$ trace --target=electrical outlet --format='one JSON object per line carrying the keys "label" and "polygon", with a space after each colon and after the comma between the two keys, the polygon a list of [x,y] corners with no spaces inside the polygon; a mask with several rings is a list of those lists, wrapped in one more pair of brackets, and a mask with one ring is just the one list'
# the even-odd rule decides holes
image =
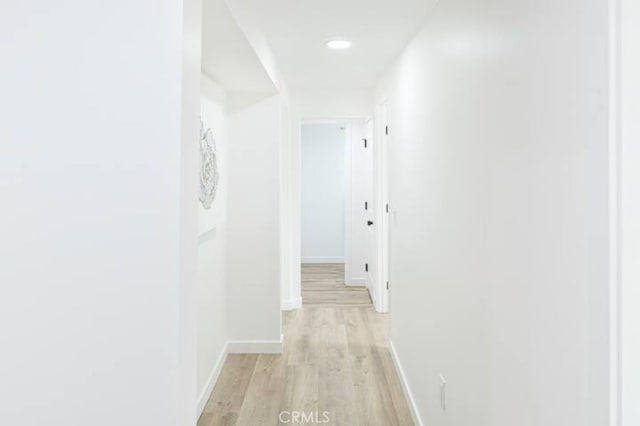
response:
{"label": "electrical outlet", "polygon": [[440,405],[442,409],[442,411],[446,411],[446,386],[447,384],[445,379],[442,374],[439,375],[440,383]]}

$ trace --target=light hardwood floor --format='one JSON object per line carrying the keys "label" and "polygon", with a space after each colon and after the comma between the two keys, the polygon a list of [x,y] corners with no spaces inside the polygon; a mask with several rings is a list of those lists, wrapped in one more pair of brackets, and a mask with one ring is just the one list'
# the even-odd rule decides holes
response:
{"label": "light hardwood floor", "polygon": [[366,287],[350,286],[345,286],[345,279],[344,264],[302,264],[302,297],[304,306],[341,306],[345,305],[354,306],[368,306],[372,304],[370,296]]}
{"label": "light hardwood floor", "polygon": [[[320,299],[314,298],[312,305],[305,305],[302,309],[283,313],[284,351],[283,355],[229,355],[217,383],[197,426],[230,425],[250,426],[290,424],[320,424],[354,426],[413,425],[411,416],[387,346],[388,315],[376,313],[371,304],[340,304],[341,300],[322,298],[327,304],[323,306]],[[305,272],[318,275],[307,281],[305,286],[317,286],[324,279],[327,286],[336,285],[331,271],[313,268]],[[318,423],[289,422],[289,414],[285,413],[280,421],[280,412],[302,412],[307,415],[318,412]],[[329,423],[322,423],[324,411],[328,413]],[[337,292],[350,301],[351,294]]]}

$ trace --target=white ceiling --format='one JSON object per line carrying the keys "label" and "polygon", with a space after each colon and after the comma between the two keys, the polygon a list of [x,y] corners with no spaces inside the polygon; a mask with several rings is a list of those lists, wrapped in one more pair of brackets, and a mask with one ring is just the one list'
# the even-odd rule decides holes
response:
{"label": "white ceiling", "polygon": [[[399,54],[423,23],[431,7],[438,0],[228,0],[233,3],[239,3],[256,14],[254,22],[259,23],[268,40],[287,83],[292,89],[325,89],[372,88],[381,75]],[[353,42],[352,48],[343,51],[330,50],[324,45],[325,40],[333,38],[344,38]]]}
{"label": "white ceiling", "polygon": [[277,91],[275,87],[244,33],[238,24],[224,0],[203,0],[202,51],[202,69],[205,74],[222,85],[228,91],[268,93]]}

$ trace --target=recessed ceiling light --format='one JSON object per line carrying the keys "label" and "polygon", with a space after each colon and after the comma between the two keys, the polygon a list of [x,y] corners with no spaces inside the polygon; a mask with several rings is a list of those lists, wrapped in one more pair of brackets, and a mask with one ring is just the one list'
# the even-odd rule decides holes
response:
{"label": "recessed ceiling light", "polygon": [[327,46],[332,49],[346,49],[350,47],[352,43],[350,41],[346,40],[330,40],[326,42]]}

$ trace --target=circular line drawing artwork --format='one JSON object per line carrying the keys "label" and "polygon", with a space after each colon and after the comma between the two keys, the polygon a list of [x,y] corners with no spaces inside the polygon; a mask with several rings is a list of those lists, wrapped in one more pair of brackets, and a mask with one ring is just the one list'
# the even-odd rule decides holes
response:
{"label": "circular line drawing artwork", "polygon": [[200,153],[201,157],[200,164],[200,192],[199,199],[205,209],[209,209],[215,199],[218,186],[219,175],[218,173],[216,144],[210,127],[205,131],[203,122],[201,119],[200,140]]}

